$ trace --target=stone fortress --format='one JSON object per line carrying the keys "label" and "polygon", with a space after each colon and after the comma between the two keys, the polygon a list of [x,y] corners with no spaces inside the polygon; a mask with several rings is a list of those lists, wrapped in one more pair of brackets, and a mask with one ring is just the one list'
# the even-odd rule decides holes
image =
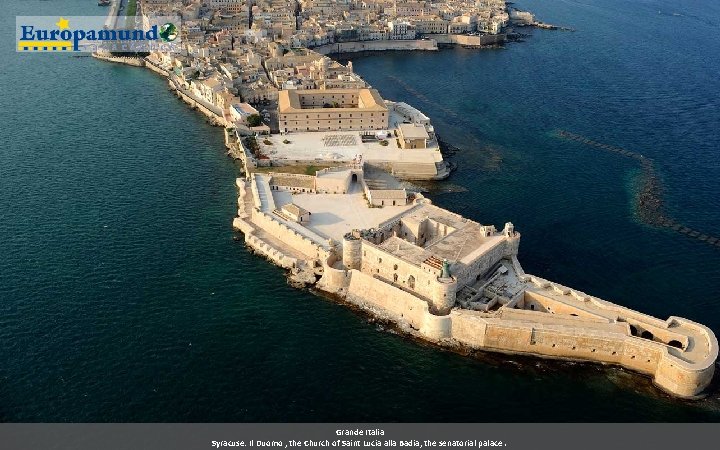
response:
{"label": "stone fortress", "polygon": [[[435,50],[439,42],[473,46],[503,42],[502,30],[510,23],[548,27],[535,21],[531,14],[508,8],[504,0],[423,3],[371,2],[362,5],[320,2],[277,2],[141,0],[141,13],[173,12],[183,16],[183,52],[155,52],[143,60],[119,61],[145,66],[167,77],[169,85],[178,96],[224,128],[229,153],[242,161],[246,177],[238,179],[238,215],[232,225],[244,234],[247,246],[289,271],[294,283],[312,285],[395,325],[404,332],[444,346],[589,361],[618,365],[652,377],[656,385],[675,396],[691,398],[702,394],[712,380],[719,347],[714,332],[700,324],[677,317],[660,320],[523,272],[517,258],[520,236],[509,222],[501,231],[432,205],[430,200],[407,190],[395,180],[437,180],[449,177],[450,169],[440,150],[440,141],[428,117],[407,103],[384,100],[351,69],[322,55],[330,52],[397,48]],[[326,166],[312,175],[288,173],[291,166]],[[263,113],[265,126],[250,125],[249,117]],[[434,40],[417,40],[417,34],[433,34]]]}
{"label": "stone fortress", "polygon": [[719,347],[714,332],[702,325],[676,316],[661,320],[523,272],[517,258],[520,235],[509,222],[500,231],[438,207],[422,195],[406,192],[394,179],[360,160],[347,166],[321,170],[313,176],[276,173],[250,173],[247,179],[238,179],[239,213],[233,226],[244,233],[247,245],[293,273],[291,277],[361,308],[378,318],[394,323],[402,331],[446,347],[483,350],[615,364],[652,377],[655,384],[670,394],[685,398],[700,396],[712,380]]}

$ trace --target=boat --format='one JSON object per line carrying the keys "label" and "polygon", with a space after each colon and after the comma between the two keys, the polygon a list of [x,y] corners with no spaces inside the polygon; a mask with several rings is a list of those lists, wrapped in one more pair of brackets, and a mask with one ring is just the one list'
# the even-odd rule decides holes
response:
{"label": "boat", "polygon": [[111,4],[111,0],[99,0],[98,2],[98,6],[109,6]]}

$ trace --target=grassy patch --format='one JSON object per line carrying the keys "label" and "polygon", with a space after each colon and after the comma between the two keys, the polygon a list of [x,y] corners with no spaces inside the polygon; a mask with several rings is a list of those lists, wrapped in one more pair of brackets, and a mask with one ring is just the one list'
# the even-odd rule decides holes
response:
{"label": "grassy patch", "polygon": [[126,14],[128,16],[135,16],[137,11],[137,0],[129,0],[127,7]]}

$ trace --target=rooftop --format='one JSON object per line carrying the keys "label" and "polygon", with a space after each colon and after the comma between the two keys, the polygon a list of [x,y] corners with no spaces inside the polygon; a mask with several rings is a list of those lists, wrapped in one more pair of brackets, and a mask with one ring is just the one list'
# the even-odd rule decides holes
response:
{"label": "rooftop", "polygon": [[357,108],[370,111],[388,111],[387,106],[376,89],[361,88],[359,89],[306,89],[300,90],[292,89],[279,91],[278,96],[278,111],[281,113],[295,113],[309,109],[313,109],[318,107],[309,107],[303,106],[303,98],[315,96],[322,96],[326,98],[330,97],[334,95],[341,96],[346,95],[357,96],[357,104],[352,107],[325,108],[328,112],[345,110]]}
{"label": "rooftop", "polygon": [[429,135],[426,130],[424,124],[414,123],[409,124],[403,123],[398,125],[398,129],[402,135],[403,139],[429,139]]}
{"label": "rooftop", "polygon": [[[262,152],[272,160],[287,161],[334,161],[351,161],[361,154],[366,162],[376,161],[381,162],[434,163],[442,161],[441,153],[436,146],[423,149],[404,149],[398,148],[392,136],[387,141],[388,145],[382,145],[379,140],[362,141],[360,131],[329,131],[327,132],[304,132],[270,135],[258,141]],[[268,140],[273,144],[269,145],[264,144],[264,139]]]}

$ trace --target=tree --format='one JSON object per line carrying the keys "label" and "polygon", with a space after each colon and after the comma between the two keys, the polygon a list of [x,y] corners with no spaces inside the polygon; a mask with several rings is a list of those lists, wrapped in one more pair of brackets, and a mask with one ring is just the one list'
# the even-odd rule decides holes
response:
{"label": "tree", "polygon": [[247,122],[250,127],[254,127],[259,126],[261,125],[263,121],[262,117],[258,114],[252,114],[247,117]]}

